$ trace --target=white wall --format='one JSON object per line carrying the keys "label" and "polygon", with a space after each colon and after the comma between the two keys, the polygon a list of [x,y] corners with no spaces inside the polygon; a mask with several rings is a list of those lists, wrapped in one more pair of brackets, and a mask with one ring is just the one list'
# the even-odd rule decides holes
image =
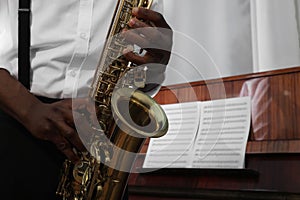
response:
{"label": "white wall", "polygon": [[[166,75],[165,85],[217,78],[254,72],[300,65],[299,40],[299,17],[293,5],[300,5],[300,0],[164,0],[164,15],[174,31],[174,43],[173,54]],[[273,33],[277,28],[280,32]],[[288,26],[287,22],[292,22]]]}
{"label": "white wall", "polygon": [[300,0],[251,0],[252,12],[252,16],[253,42],[255,71],[262,71],[285,68],[296,66],[300,66],[300,26],[299,21]]}

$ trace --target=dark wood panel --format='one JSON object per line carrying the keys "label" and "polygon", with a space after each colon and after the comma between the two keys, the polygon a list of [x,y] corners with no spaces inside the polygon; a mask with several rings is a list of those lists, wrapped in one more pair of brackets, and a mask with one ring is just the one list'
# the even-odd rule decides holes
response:
{"label": "dark wood panel", "polygon": [[140,199],[147,200],[189,200],[193,199],[202,200],[300,200],[300,195],[296,194],[292,194],[263,191],[237,191],[215,190],[210,190],[188,189],[179,189],[175,190],[172,188],[150,187],[147,188],[134,186],[134,187],[129,188],[129,192],[130,196],[129,200],[142,200]]}
{"label": "dark wood panel", "polygon": [[254,73],[247,74],[234,76],[222,78],[223,79],[216,79],[201,81],[197,81],[189,83],[179,84],[165,86],[161,88],[161,91],[168,90],[192,87],[196,87],[198,86],[223,82],[233,82],[250,80],[258,78],[270,77],[275,76],[284,76],[288,74],[295,74],[300,72],[300,65],[299,67],[289,68],[271,71],[264,72]]}
{"label": "dark wood panel", "polygon": [[[300,83],[300,67],[294,68],[261,73],[251,74],[220,79],[205,81],[194,82],[189,84],[182,84],[163,87],[155,99],[161,104],[179,103],[199,100],[202,101],[244,96],[250,96],[252,101],[251,105],[252,107],[251,129],[249,141],[272,141],[272,144],[266,148],[264,143],[249,143],[247,150],[250,154],[252,149],[259,149],[263,152],[268,153],[285,152],[289,150],[292,152],[299,152],[300,129],[300,101],[298,97],[300,96],[300,88],[298,87]],[[261,144],[263,147],[257,147]],[[256,145],[253,147],[250,145]]]}
{"label": "dark wood panel", "polygon": [[134,169],[136,173],[131,174],[129,181],[129,186],[152,187],[169,187],[175,189],[204,189],[233,190],[242,191],[246,190],[253,191],[263,191],[289,193],[295,193],[300,194],[300,180],[299,176],[300,162],[300,154],[285,154],[247,154],[246,156],[245,169],[215,169],[193,169],[189,171],[188,169],[165,169],[158,171],[149,171],[146,173],[142,173],[140,169],[142,165],[144,157],[140,156],[137,161]]}

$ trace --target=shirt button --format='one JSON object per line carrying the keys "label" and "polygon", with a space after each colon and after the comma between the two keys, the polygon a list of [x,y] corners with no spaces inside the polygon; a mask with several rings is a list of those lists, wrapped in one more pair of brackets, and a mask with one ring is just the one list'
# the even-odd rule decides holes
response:
{"label": "shirt button", "polygon": [[74,70],[73,69],[70,73],[71,76],[74,77],[76,76],[76,71]]}
{"label": "shirt button", "polygon": [[85,33],[81,33],[80,36],[82,39],[87,39],[87,35]]}

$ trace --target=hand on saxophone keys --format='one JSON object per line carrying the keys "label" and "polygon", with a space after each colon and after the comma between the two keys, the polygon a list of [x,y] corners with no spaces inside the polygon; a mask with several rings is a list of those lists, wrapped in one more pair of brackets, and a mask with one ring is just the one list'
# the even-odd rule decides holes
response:
{"label": "hand on saxophone keys", "polygon": [[[91,124],[98,124],[97,119],[94,112],[94,105],[89,98],[78,98],[76,99],[69,99],[61,100],[57,102],[51,104],[37,103],[31,106],[30,118],[24,124],[34,137],[43,140],[48,141],[54,144],[60,152],[64,154],[68,159],[74,163],[78,162],[80,159],[76,153],[77,150],[82,152],[86,151],[86,142],[96,130],[92,128]],[[79,131],[87,135],[78,135]],[[76,122],[80,123],[80,126],[76,126]]]}
{"label": "hand on saxophone keys", "polygon": [[122,34],[128,44],[129,42],[129,47],[123,51],[125,58],[136,65],[140,66],[141,69],[146,66],[147,70],[145,77],[146,77],[144,85],[142,91],[146,92],[153,91],[164,81],[165,77],[164,73],[170,58],[172,46],[173,38],[173,33],[171,28],[161,14],[152,10],[140,7],[136,7],[132,9],[132,17],[128,23],[128,28],[123,29]]}
{"label": "hand on saxophone keys", "polygon": [[164,18],[160,13],[144,8],[140,7],[132,8],[132,13],[133,17],[129,20],[128,25],[131,29],[124,29],[122,32],[123,37],[125,38],[128,43],[136,45],[147,51],[142,56],[135,53],[130,49],[125,49],[125,57],[130,61],[138,65],[150,63],[159,63],[165,65],[167,65],[170,58],[172,45],[172,38],[173,34],[171,29]]}

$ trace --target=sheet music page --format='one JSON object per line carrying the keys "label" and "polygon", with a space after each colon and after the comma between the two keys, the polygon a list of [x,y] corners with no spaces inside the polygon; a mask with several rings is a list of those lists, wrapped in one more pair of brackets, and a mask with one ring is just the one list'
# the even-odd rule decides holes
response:
{"label": "sheet music page", "polygon": [[191,165],[192,147],[194,141],[198,130],[200,120],[199,111],[199,102],[188,102],[190,103],[171,104],[165,105],[161,105],[167,116],[169,123],[169,128],[168,133],[164,136],[160,138],[152,138],[150,141],[146,157],[144,163],[143,168],[184,168]]}
{"label": "sheet music page", "polygon": [[199,129],[195,142],[192,156],[193,160],[192,164],[192,168],[243,168],[244,166],[245,153],[250,127],[250,97],[242,97],[238,98],[235,98],[201,102],[201,115]]}

